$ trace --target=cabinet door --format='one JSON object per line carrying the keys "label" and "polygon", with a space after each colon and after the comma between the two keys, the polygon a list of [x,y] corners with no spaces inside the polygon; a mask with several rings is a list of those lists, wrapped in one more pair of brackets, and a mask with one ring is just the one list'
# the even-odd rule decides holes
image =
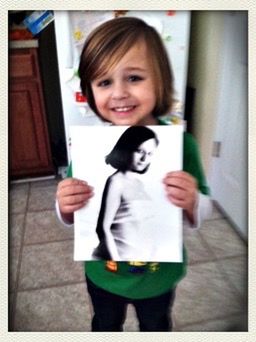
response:
{"label": "cabinet door", "polygon": [[50,156],[49,142],[46,127],[43,105],[39,86],[37,81],[30,80],[25,82],[16,82],[13,80],[10,85],[10,95],[9,99],[10,117],[10,157],[11,177],[16,178],[20,176],[36,176],[49,174],[53,172],[53,168]]}

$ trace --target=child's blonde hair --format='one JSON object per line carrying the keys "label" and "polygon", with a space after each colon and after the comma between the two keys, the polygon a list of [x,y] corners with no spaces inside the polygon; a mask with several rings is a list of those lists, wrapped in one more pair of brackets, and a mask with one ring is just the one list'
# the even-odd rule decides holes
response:
{"label": "child's blonde hair", "polygon": [[79,69],[78,70],[81,82],[81,89],[83,93],[87,98],[89,104],[93,111],[100,116],[95,103],[91,86],[91,82],[102,75],[112,67],[116,65],[135,43],[142,41],[145,42],[149,56],[149,60],[152,65],[154,78],[156,97],[156,104],[152,114],[157,117],[165,114],[171,109],[173,102],[174,89],[173,85],[174,81],[172,70],[170,64],[165,48],[161,39],[156,30],[140,19],[133,17],[123,17],[110,20],[102,24],[92,31],[85,42],[81,55]]}

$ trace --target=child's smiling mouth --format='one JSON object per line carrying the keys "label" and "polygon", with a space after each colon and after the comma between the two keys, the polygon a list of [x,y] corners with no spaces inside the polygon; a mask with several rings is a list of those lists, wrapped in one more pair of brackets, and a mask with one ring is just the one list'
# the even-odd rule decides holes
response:
{"label": "child's smiling mouth", "polygon": [[115,107],[111,108],[112,111],[119,113],[127,113],[135,109],[137,107],[134,105],[130,105],[132,106]]}

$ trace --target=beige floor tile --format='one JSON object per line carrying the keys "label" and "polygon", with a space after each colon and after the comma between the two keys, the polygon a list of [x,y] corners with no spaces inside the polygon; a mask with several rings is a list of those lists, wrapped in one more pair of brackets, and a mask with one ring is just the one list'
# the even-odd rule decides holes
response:
{"label": "beige floor tile", "polygon": [[206,321],[194,325],[190,325],[182,327],[178,330],[181,332],[217,332],[238,331],[248,331],[247,315],[239,315],[238,316],[234,316],[222,318],[222,319]]}
{"label": "beige floor tile", "polygon": [[90,309],[86,301],[87,294],[85,284],[81,284],[71,285],[32,291],[19,292],[17,298],[14,331],[24,331],[65,332],[90,331],[91,321],[91,316]]}
{"label": "beige floor tile", "polygon": [[73,261],[73,241],[64,241],[62,242],[58,242],[36,245],[25,246],[23,249],[19,283],[19,289],[21,290],[58,285],[71,282],[79,282],[84,280],[83,263]]}
{"label": "beige floor tile", "polygon": [[16,247],[21,245],[21,241],[23,232],[24,224],[24,220],[25,214],[12,214],[10,215],[9,228],[9,232],[10,240],[9,240],[11,248],[16,246]]}
{"label": "beige floor tile", "polygon": [[199,233],[209,246],[212,250],[216,257],[216,258],[231,257],[231,256],[244,255],[247,253],[247,247],[243,241],[234,230],[230,224],[224,219],[217,220],[204,222],[204,228],[200,230]]}
{"label": "beige floor tile", "polygon": [[201,321],[213,320],[224,316],[228,316],[242,312],[241,302],[234,290],[227,281],[214,262],[204,263],[205,264],[191,265],[188,269],[187,277],[178,285],[174,309],[175,320],[179,326],[183,326],[187,324],[195,324]]}
{"label": "beige floor tile", "polygon": [[134,307],[132,305],[128,305],[127,312],[126,321],[125,319],[124,327],[124,331],[127,332],[134,332],[139,331],[138,324]]}
{"label": "beige floor tile", "polygon": [[9,198],[10,212],[13,213],[24,213],[26,210],[28,193],[29,189],[29,185],[28,183],[25,183],[21,184],[11,184],[10,189]]}
{"label": "beige floor tile", "polygon": [[26,221],[26,226],[24,243],[27,244],[39,243],[40,242],[55,241],[67,239],[72,239],[74,235],[74,231],[72,227],[69,228],[60,223],[56,215],[56,211],[43,211],[41,212],[31,212],[27,214]]}
{"label": "beige floor tile", "polygon": [[198,262],[212,261],[215,257],[214,255],[205,244],[199,233],[199,230],[186,229],[184,232],[183,236],[184,242],[187,252],[189,263],[190,264],[192,264]]}
{"label": "beige floor tile", "polygon": [[219,261],[218,262],[226,274],[232,284],[236,289],[241,296],[246,300],[247,300],[248,288],[248,260],[246,255],[242,256],[221,260]]}
{"label": "beige floor tile", "polygon": [[216,219],[220,219],[225,217],[226,216],[214,203],[213,205],[213,210],[211,218],[210,218],[211,220]]}
{"label": "beige floor tile", "polygon": [[55,201],[57,185],[53,184],[54,185],[50,185],[46,182],[45,186],[39,186],[39,184],[31,186],[29,199],[28,204],[28,211],[30,212],[32,211],[55,210]]}

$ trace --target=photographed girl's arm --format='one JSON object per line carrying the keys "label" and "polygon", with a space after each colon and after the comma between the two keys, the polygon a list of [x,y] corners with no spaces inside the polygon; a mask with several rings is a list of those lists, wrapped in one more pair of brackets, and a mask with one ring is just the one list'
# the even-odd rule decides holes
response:
{"label": "photographed girl's arm", "polygon": [[114,177],[113,175],[109,183],[109,186],[106,198],[105,206],[105,210],[103,220],[102,222],[105,235],[106,243],[108,249],[111,256],[111,260],[116,260],[114,261],[120,260],[120,258],[115,241],[113,235],[111,231],[111,227],[113,223],[115,216],[120,205],[121,201],[122,186],[119,181],[115,179],[115,175]]}
{"label": "photographed girl's arm", "polygon": [[60,215],[64,222],[71,224],[74,222],[74,212],[79,209],[86,205],[88,201],[93,195],[93,188],[87,184],[87,182],[78,179],[72,178],[67,178],[58,184],[56,195],[56,201],[57,199]]}

